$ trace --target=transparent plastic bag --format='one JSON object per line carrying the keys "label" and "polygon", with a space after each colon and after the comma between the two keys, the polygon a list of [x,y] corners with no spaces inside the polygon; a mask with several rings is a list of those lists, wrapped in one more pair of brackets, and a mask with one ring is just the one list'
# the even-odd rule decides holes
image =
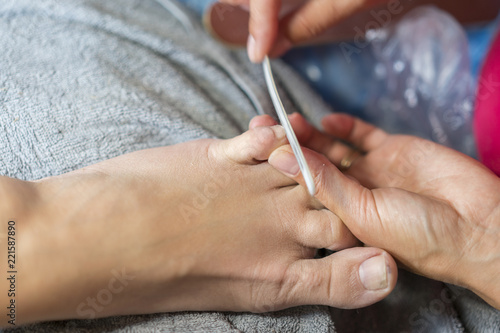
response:
{"label": "transparent plastic bag", "polygon": [[368,31],[367,37],[371,44],[375,61],[373,68],[374,79],[368,92],[367,117],[374,123],[392,132],[412,134],[427,138],[475,157],[475,147],[472,130],[472,121],[475,86],[470,67],[467,39],[463,27],[448,14],[432,6],[424,6],[409,12],[397,23],[378,30]]}

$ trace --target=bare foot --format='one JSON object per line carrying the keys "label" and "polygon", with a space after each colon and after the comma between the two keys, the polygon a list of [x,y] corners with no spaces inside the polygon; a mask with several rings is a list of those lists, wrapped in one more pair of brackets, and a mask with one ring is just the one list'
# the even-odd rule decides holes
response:
{"label": "bare foot", "polygon": [[[494,307],[500,309],[500,226],[500,179],[479,162],[454,150],[417,137],[400,135],[390,135],[382,130],[346,114],[333,114],[322,119],[325,134],[314,128],[298,115],[291,116],[291,122],[301,143],[313,150],[303,150],[316,183],[316,197],[328,208],[338,216],[363,243],[385,249],[407,268],[427,277],[469,288]],[[295,158],[289,146],[278,147],[269,158],[269,163],[303,184]],[[363,151],[353,159],[350,168],[342,173],[335,165],[342,167],[344,158],[352,156],[352,149],[345,142]],[[272,123],[272,118],[260,117],[252,121],[252,126]]]}
{"label": "bare foot", "polygon": [[[19,322],[74,318],[90,318],[117,315],[189,310],[271,311],[304,304],[320,304],[349,308],[366,306],[387,296],[394,287],[397,277],[396,265],[388,253],[376,248],[349,248],[359,243],[337,217],[308,195],[305,189],[270,166],[266,161],[273,150],[287,143],[284,131],[280,126],[266,127],[253,126],[251,130],[231,140],[200,140],[172,146],[141,151],[119,157],[64,175],[41,180],[35,184],[38,200],[23,223],[20,233],[19,300]],[[312,259],[318,247],[341,251],[322,259]]]}

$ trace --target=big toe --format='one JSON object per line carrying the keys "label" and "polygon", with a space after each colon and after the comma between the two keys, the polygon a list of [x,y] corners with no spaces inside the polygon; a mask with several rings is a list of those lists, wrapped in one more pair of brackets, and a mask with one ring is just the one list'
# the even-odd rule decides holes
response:
{"label": "big toe", "polygon": [[397,279],[397,266],[393,258],[385,251],[375,248],[363,248],[359,247],[342,250],[322,259],[305,259],[294,262],[287,272],[283,286],[290,286],[286,307],[309,304],[319,304],[342,308],[358,308],[370,305],[388,296],[395,286]]}

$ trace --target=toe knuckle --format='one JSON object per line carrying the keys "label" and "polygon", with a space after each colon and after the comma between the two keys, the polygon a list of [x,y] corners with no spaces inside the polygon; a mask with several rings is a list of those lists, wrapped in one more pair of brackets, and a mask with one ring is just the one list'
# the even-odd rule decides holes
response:
{"label": "toe knuckle", "polygon": [[252,135],[257,142],[265,142],[273,138],[274,137],[274,133],[272,129],[270,127],[266,126],[262,126],[260,127],[255,128],[249,132],[253,133],[252,134]]}
{"label": "toe knuckle", "polygon": [[251,311],[257,313],[270,312],[279,310],[287,307],[288,284],[287,281],[287,267],[278,264],[277,266],[269,267],[264,270],[265,273],[256,273],[260,277],[257,282],[252,284],[250,300],[251,302]]}
{"label": "toe knuckle", "polygon": [[297,234],[304,238],[309,240],[314,238],[315,236],[319,234],[317,228],[318,230],[318,228],[317,224],[313,222],[314,223],[298,223],[296,229],[297,227]]}
{"label": "toe knuckle", "polygon": [[254,156],[259,159],[267,159],[270,150],[275,144],[281,135],[279,128],[269,127],[259,127],[249,131],[249,143],[247,146],[248,152]]}
{"label": "toe knuckle", "polygon": [[209,160],[209,165],[216,165],[221,156],[228,157],[228,152],[224,145],[221,145],[221,141],[216,139],[208,139],[205,141],[206,145],[200,145],[201,152],[200,156],[204,157],[208,162]]}

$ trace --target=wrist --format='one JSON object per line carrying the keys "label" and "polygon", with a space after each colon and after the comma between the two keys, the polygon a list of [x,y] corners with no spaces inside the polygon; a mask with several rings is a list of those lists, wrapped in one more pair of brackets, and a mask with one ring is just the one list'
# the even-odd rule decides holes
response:
{"label": "wrist", "polygon": [[467,261],[468,269],[464,270],[467,273],[465,285],[483,299],[495,308],[500,309],[500,242],[497,241],[500,239],[500,205],[499,209],[495,209],[481,225],[482,231],[482,237],[475,241],[477,250],[470,253],[474,256]]}
{"label": "wrist", "polygon": [[[485,269],[479,270],[476,273],[470,280],[470,289],[492,306],[500,310],[500,261],[498,258],[497,260],[489,261],[484,264]],[[500,251],[496,250],[497,255],[500,255]]]}

